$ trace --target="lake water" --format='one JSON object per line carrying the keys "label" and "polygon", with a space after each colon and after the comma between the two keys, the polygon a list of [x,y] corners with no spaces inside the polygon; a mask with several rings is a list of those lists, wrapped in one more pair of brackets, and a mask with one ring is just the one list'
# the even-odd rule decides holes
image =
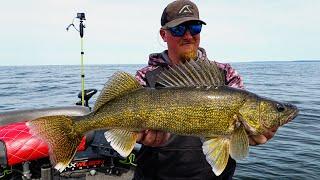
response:
{"label": "lake water", "polygon": [[[251,147],[249,157],[243,161],[239,161],[235,175],[235,179],[320,179],[320,61],[316,62],[272,62],[232,63],[232,65],[243,77],[246,89],[252,92],[278,100],[290,102],[298,106],[300,110],[299,116],[293,121],[278,130],[276,136],[265,145]],[[79,66],[7,66],[5,67],[0,67],[0,112],[36,108],[52,107],[73,105],[78,100],[77,95],[80,90],[80,71]],[[109,77],[116,71],[121,70],[135,74],[136,70],[145,65],[91,65],[85,67],[86,79],[86,88],[95,88],[100,90]],[[97,96],[96,94],[90,104],[93,104]]]}

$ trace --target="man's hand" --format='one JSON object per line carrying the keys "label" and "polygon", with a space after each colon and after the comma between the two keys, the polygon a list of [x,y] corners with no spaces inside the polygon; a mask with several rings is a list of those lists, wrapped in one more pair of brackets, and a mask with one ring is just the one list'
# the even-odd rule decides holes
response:
{"label": "man's hand", "polygon": [[261,135],[253,135],[249,136],[249,144],[255,146],[255,145],[264,144],[270,139],[274,136],[278,128],[278,127],[274,128],[273,128],[269,130],[265,133]]}
{"label": "man's hand", "polygon": [[147,146],[158,147],[166,143],[170,137],[170,133],[167,133],[162,131],[148,130],[144,130],[146,131],[141,131],[138,136],[137,142],[141,143],[142,144]]}

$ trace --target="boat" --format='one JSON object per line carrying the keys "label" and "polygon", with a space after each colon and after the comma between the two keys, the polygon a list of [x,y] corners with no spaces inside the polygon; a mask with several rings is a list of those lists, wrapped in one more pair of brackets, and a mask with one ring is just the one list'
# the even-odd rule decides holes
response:
{"label": "boat", "polygon": [[[104,130],[91,131],[84,136],[78,147],[76,155],[67,168],[61,173],[55,170],[49,159],[49,149],[47,143],[38,137],[31,135],[25,123],[38,117],[56,115],[65,115],[80,116],[85,115],[91,112],[88,101],[97,91],[96,89],[89,89],[84,91],[85,106],[81,106],[81,100],[72,106],[22,110],[18,110],[0,113],[0,179],[44,179],[48,180],[57,178],[61,179],[66,178],[85,178],[86,174],[94,175],[98,173],[102,173],[113,176],[118,176],[129,171],[134,165],[135,153],[139,148],[138,144],[134,151],[125,159],[120,156],[110,145],[106,140],[104,136]],[[77,97],[82,98],[81,91]]]}

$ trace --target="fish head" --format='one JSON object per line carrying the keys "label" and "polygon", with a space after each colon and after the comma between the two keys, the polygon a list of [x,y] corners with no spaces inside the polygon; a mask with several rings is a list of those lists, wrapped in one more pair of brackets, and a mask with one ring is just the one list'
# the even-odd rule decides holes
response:
{"label": "fish head", "polygon": [[288,103],[284,103],[270,99],[257,96],[250,96],[245,102],[239,111],[240,113],[241,120],[249,133],[254,134],[262,134],[268,130],[275,127],[279,127],[289,122],[295,118],[298,114],[299,110],[295,105]]}
{"label": "fish head", "polygon": [[289,122],[295,118],[298,114],[299,110],[298,110],[297,106],[294,105],[289,103],[284,103],[276,101],[269,99],[262,98],[260,101],[260,121],[263,126],[268,129],[281,126]]}

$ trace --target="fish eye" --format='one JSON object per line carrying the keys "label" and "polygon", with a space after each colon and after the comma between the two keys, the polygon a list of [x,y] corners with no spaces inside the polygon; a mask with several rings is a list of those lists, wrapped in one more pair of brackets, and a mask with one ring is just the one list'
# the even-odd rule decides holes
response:
{"label": "fish eye", "polygon": [[276,104],[277,111],[279,112],[283,112],[285,109],[285,107],[281,104]]}

